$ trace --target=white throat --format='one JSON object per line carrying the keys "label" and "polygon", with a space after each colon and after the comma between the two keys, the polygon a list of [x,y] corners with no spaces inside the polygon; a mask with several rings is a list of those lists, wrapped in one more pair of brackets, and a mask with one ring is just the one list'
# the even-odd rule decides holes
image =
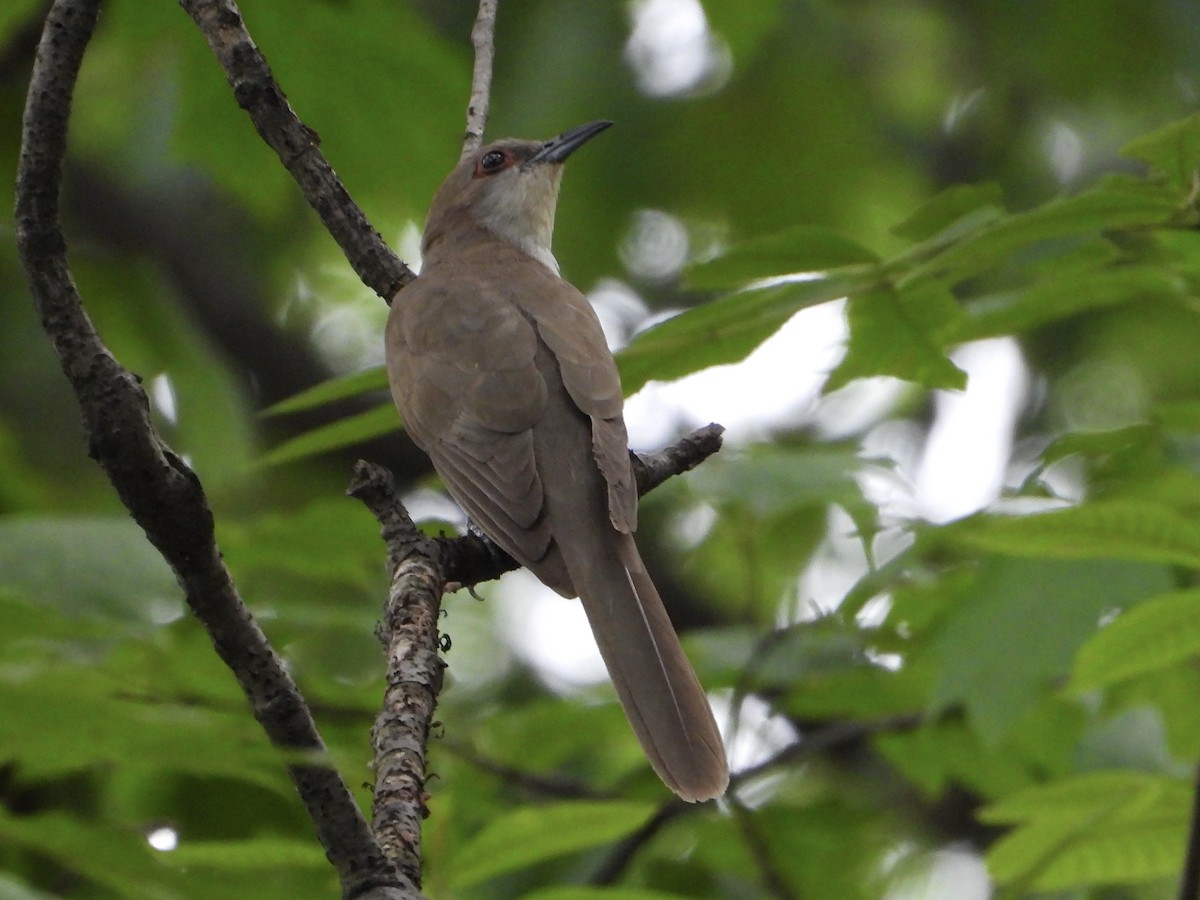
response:
{"label": "white throat", "polygon": [[559,266],[551,251],[551,245],[560,172],[556,167],[540,167],[532,171],[513,170],[502,175],[507,180],[496,184],[494,189],[484,194],[477,208],[477,213],[484,227],[547,267],[556,275],[560,274]]}

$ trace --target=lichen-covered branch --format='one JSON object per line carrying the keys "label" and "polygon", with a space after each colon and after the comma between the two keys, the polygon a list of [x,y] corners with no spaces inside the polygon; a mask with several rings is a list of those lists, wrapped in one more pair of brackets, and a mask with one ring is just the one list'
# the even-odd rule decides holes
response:
{"label": "lichen-covered branch", "polygon": [[380,849],[347,787],[336,771],[319,759],[325,748],[308,709],[287,672],[239,596],[215,542],[213,516],[197,476],[159,436],[149,420],[147,399],[137,376],[122,367],[106,347],[86,313],[68,267],[65,240],[59,220],[59,197],[72,97],[81,62],[98,16],[100,0],[56,0],[48,15],[32,73],[24,117],[16,193],[16,237],[18,251],[41,321],[78,401],[90,454],[107,474],[122,501],[174,571],[190,608],[207,629],[218,654],[234,673],[262,727],[277,747],[311,752],[314,761],[289,765],[290,773],[348,898],[376,889],[397,897],[417,897],[415,889],[401,878]]}
{"label": "lichen-covered branch", "polygon": [[[445,585],[465,586],[492,579],[519,565],[485,537],[473,534],[455,538],[429,538],[419,531],[405,510],[389,473],[380,467],[360,460],[347,493],[365,503],[381,524],[381,533],[387,545],[391,585],[380,631],[387,663],[384,703],[372,733],[375,752],[375,792],[372,815],[378,840],[404,873],[418,883],[420,875],[421,821],[426,814],[425,767],[428,736],[445,666],[439,655],[438,617]],[[708,425],[659,452],[635,458],[639,489],[642,494],[673,475],[689,470],[721,448],[721,426]]]}
{"label": "lichen-covered branch", "polygon": [[385,649],[386,665],[384,700],[371,735],[374,749],[375,784],[372,816],[376,835],[384,850],[413,882],[420,884],[421,823],[427,812],[425,786],[427,741],[445,666],[439,655],[438,619],[444,581],[437,544],[418,531],[397,496],[391,474],[377,465],[359,461],[348,493],[368,506],[381,525],[381,533],[387,545],[391,584],[379,633]]}

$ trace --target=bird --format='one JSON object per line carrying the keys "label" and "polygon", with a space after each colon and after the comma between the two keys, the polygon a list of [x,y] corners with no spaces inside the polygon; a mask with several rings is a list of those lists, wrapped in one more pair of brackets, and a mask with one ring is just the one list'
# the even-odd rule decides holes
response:
{"label": "bird", "polygon": [[619,700],[654,772],[681,799],[694,803],[721,796],[730,782],[725,750],[712,710],[634,542],[638,494],[629,454],[619,373],[595,312],[583,294],[563,277],[550,248],[564,160],[612,123],[599,121],[577,126],[547,141],[502,139],[466,154],[437,189],[424,225],[421,274],[393,297],[385,332],[386,369],[393,398],[410,437],[428,455],[447,490],[474,525],[548,587],[567,598],[579,597]]}

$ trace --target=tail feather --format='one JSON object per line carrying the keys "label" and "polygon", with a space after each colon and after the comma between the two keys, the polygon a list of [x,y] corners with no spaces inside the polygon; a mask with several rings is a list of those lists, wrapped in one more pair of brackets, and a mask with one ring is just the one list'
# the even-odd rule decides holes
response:
{"label": "tail feather", "polygon": [[600,650],[627,717],[657,775],[680,797],[691,802],[710,799],[723,793],[730,779],[723,744],[706,696],[680,644],[653,583],[648,576],[631,536],[613,532],[616,552],[592,557],[582,571],[573,568],[572,574]]}

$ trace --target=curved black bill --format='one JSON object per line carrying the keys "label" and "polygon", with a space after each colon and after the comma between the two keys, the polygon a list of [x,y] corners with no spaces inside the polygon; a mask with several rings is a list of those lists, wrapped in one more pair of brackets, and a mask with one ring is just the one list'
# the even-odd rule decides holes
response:
{"label": "curved black bill", "polygon": [[601,120],[578,126],[567,131],[558,136],[547,141],[529,161],[531,163],[561,163],[577,149],[593,137],[613,124],[611,121]]}

